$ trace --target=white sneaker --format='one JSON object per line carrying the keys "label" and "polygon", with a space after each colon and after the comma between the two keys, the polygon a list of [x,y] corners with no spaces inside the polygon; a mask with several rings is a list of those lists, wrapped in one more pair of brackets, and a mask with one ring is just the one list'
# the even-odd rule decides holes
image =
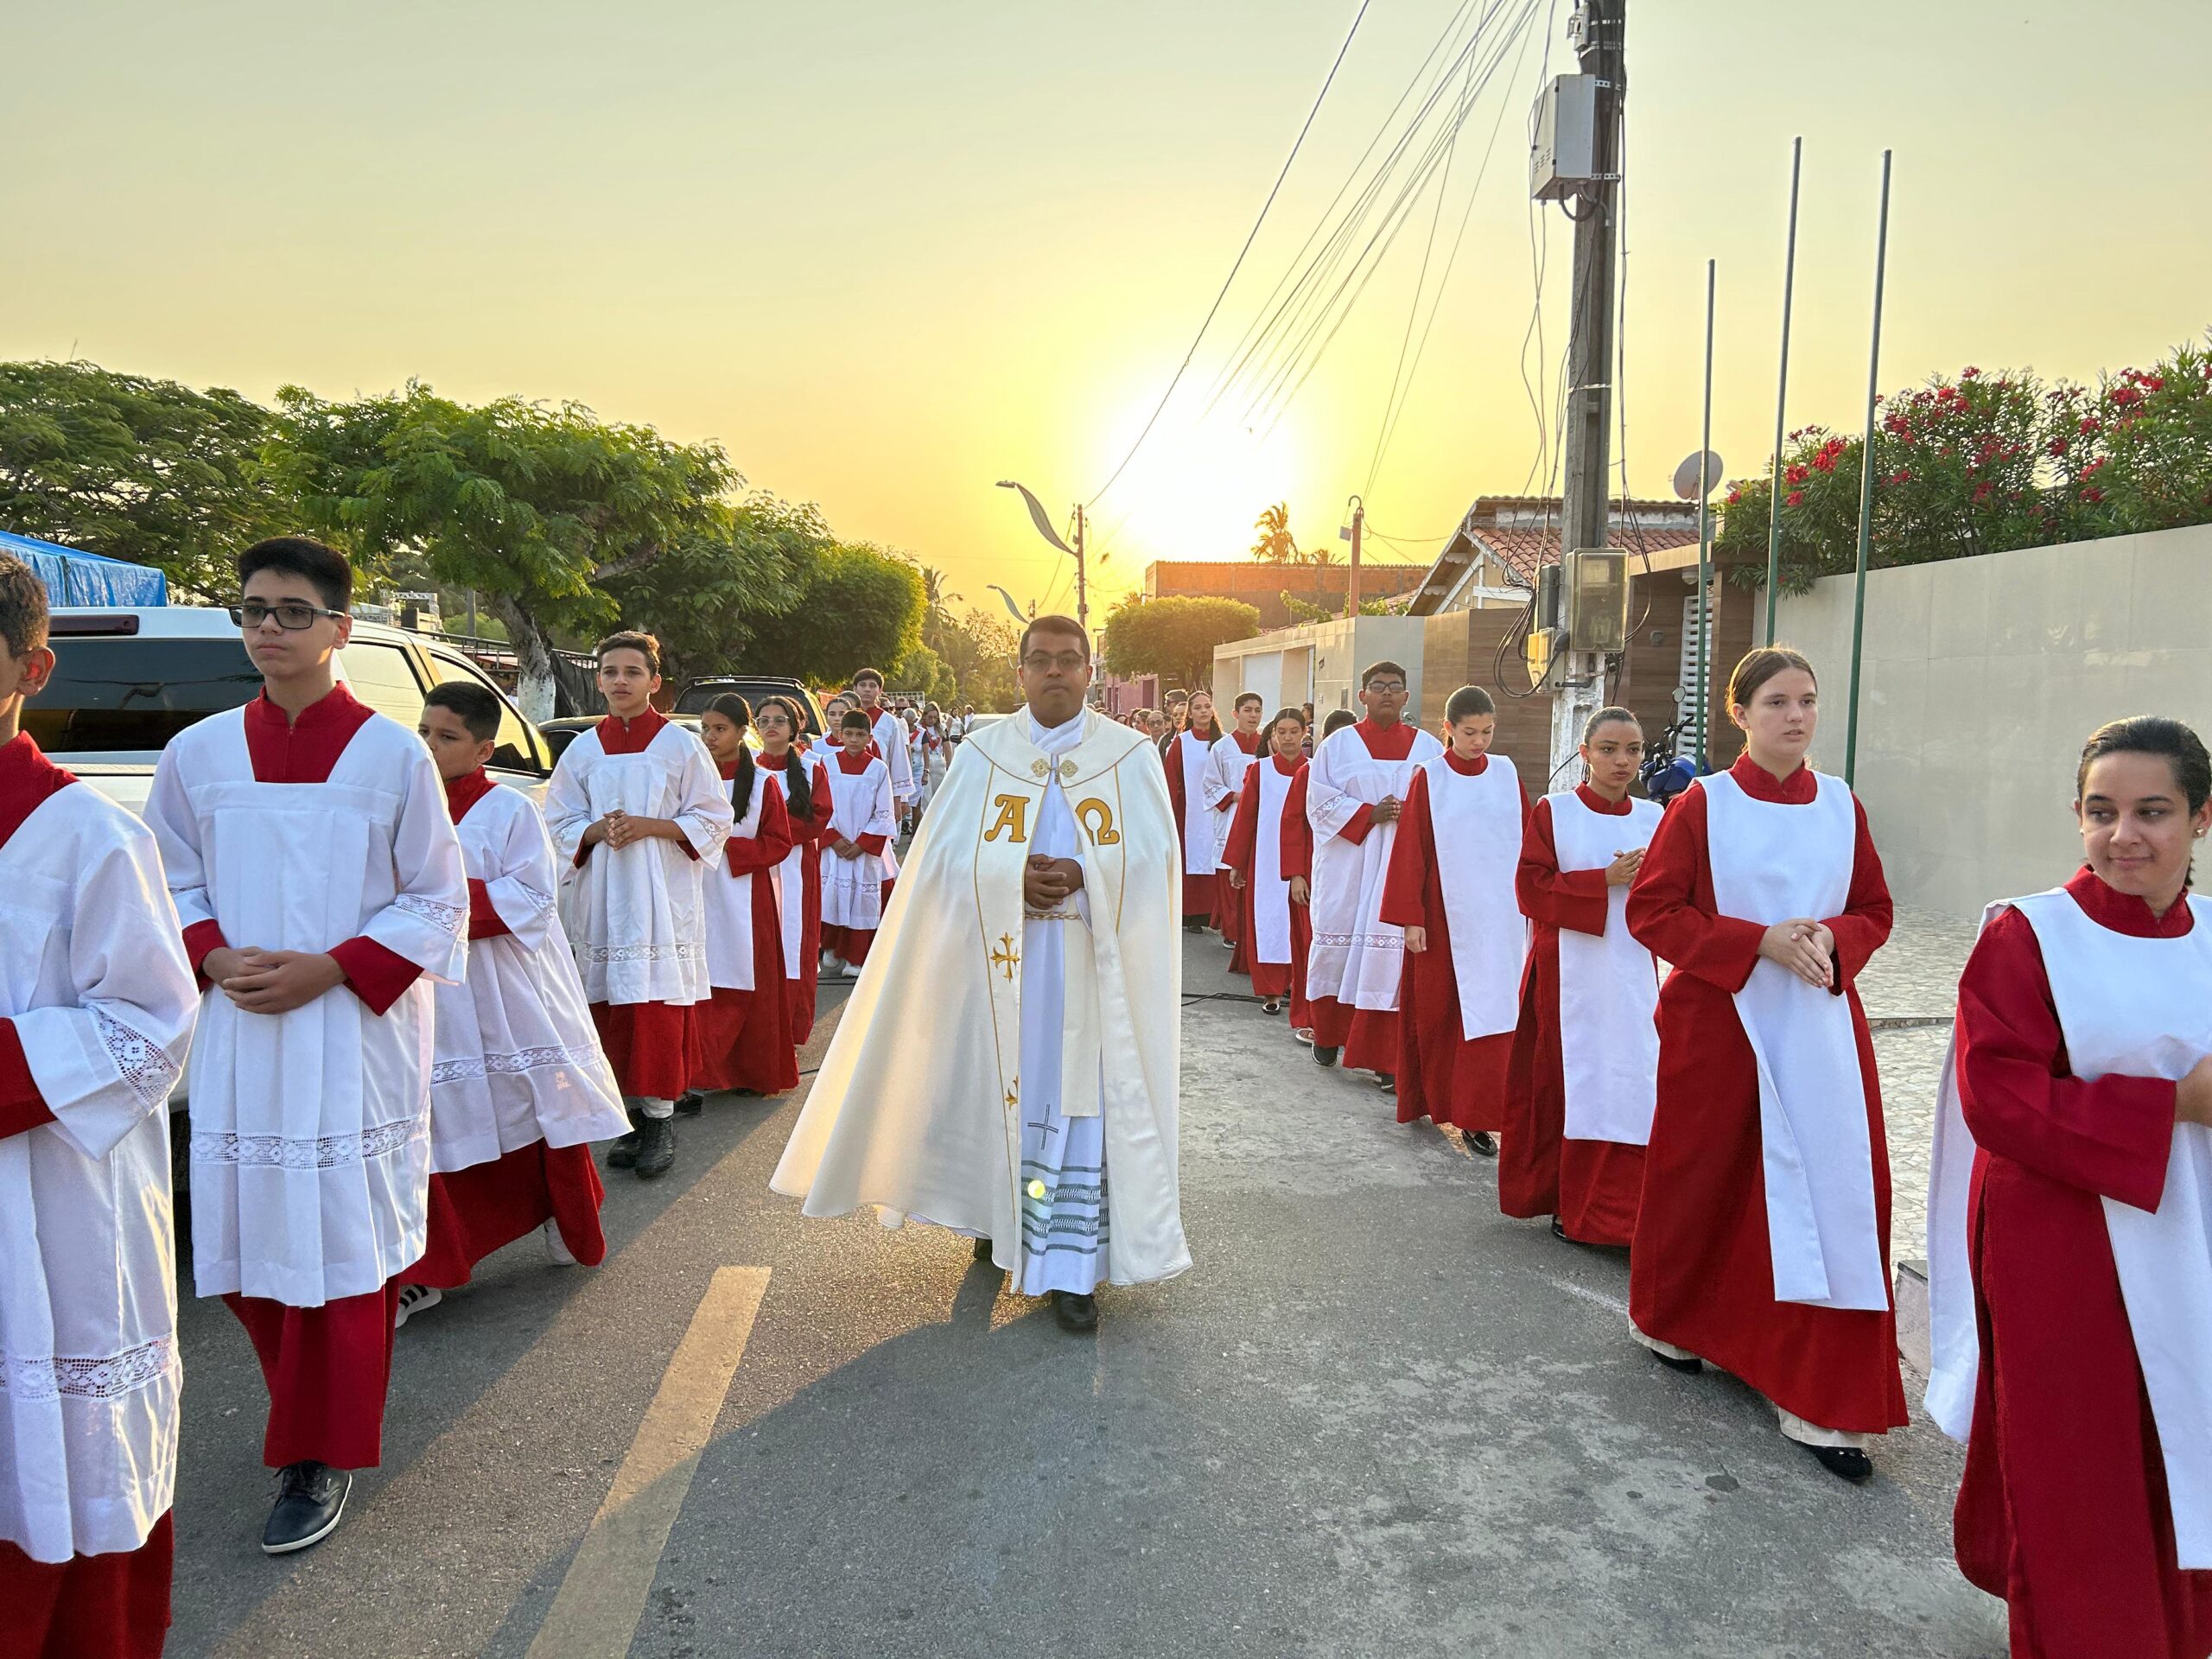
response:
{"label": "white sneaker", "polygon": [[861,970],[858,965],[849,963],[841,963],[837,970],[837,976],[845,979],[858,979]]}
{"label": "white sneaker", "polygon": [[565,1268],[579,1265],[578,1260],[569,1249],[562,1236],[556,1219],[550,1219],[542,1226],[542,1235],[549,1258],[554,1265]]}
{"label": "white sneaker", "polygon": [[442,1291],[432,1287],[410,1284],[404,1287],[399,1297],[394,1323],[395,1331],[404,1325],[412,1315],[437,1306],[442,1300]]}

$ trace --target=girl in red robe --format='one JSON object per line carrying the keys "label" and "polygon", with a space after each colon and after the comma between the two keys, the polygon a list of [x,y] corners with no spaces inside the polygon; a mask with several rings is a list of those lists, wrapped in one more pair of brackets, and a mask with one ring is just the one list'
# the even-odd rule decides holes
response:
{"label": "girl in red robe", "polygon": [[1209,694],[1200,690],[1188,699],[1187,726],[1174,735],[1162,749],[1170,798],[1184,851],[1183,906],[1185,927],[1187,931],[1203,931],[1212,918],[1217,890],[1213,823],[1199,795],[1211,747],[1223,736]]}
{"label": "girl in red robe", "polygon": [[781,905],[800,906],[797,926],[779,910],[785,936],[785,982],[792,1042],[802,1046],[810,1039],[815,1020],[821,950],[821,858],[834,807],[830,766],[815,754],[796,747],[804,729],[798,709],[790,700],[779,696],[764,699],[754,717],[763,745],[759,764],[780,779],[797,858],[787,856],[782,873]]}
{"label": "girl in red robe", "polygon": [[1284,826],[1289,817],[1289,797],[1297,792],[1300,819],[1303,823],[1303,791],[1296,788],[1304,765],[1303,747],[1306,728],[1302,714],[1285,709],[1269,724],[1269,756],[1247,772],[1224,850],[1230,882],[1241,906],[1240,954],[1248,955],[1247,969],[1267,1014],[1278,1014],[1292,991],[1293,963],[1302,952],[1301,931],[1310,942],[1310,924],[1304,905],[1286,890],[1281,897],[1287,910],[1287,925],[1280,935],[1281,961],[1266,946],[1278,938],[1272,924],[1262,929],[1260,910],[1270,884],[1286,889],[1294,878],[1283,859]]}
{"label": "girl in red robe", "polygon": [[[1587,777],[1576,789],[1535,803],[1515,879],[1519,905],[1533,929],[1511,1057],[1498,1176],[1500,1211],[1517,1217],[1550,1214],[1554,1235],[1579,1243],[1626,1247],[1635,1234],[1658,1056],[1653,1019],[1658,971],[1650,954],[1626,934],[1625,897],[1661,816],[1657,804],[1629,798],[1644,748],[1641,728],[1630,710],[1600,709],[1587,724],[1580,750]],[[1563,1032],[1575,1024],[1574,1082],[1570,1089]],[[1562,950],[1573,981],[1562,993]]]}
{"label": "girl in red robe", "polygon": [[[1785,1433],[1845,1479],[1871,1475],[1866,1438],[1907,1422],[1889,1281],[1890,1175],[1874,1053],[1854,980],[1891,930],[1892,906],[1861,807],[1840,780],[1819,775],[1804,763],[1818,721],[1815,677],[1800,653],[1769,647],[1749,653],[1733,670],[1727,695],[1732,719],[1746,733],[1747,750],[1728,772],[1700,779],[1668,809],[1627,900],[1630,931],[1674,969],[1660,992],[1657,1097],[1630,1263],[1630,1314],[1635,1334],[1669,1365],[1692,1371],[1707,1358],[1768,1397]],[[1761,1124],[1769,1109],[1786,1116],[1795,1145],[1769,1165]],[[1764,1103],[1751,1032],[1758,1031],[1777,1092]],[[1770,1205],[1781,1193],[1780,1227],[1770,1228]]]}
{"label": "girl in red robe", "polygon": [[[1311,757],[1310,746],[1287,795],[1281,824],[1281,869],[1290,884],[1290,899],[1296,910],[1293,937],[1293,956],[1288,1013],[1294,1038],[1309,1047],[1314,1045],[1314,1014],[1307,993],[1307,960],[1312,934],[1310,900],[1314,847],[1313,828],[1307,810]],[[1334,710],[1322,721],[1321,741],[1357,721],[1349,710]]]}
{"label": "girl in red robe", "polygon": [[[2212,760],[2196,734],[2175,721],[2143,718],[2103,727],[2084,748],[2075,804],[2088,861],[2060,893],[2008,902],[1986,921],[1961,982],[1956,1033],[1957,1100],[1974,1147],[1965,1226],[1980,1355],[1964,1480],[1954,1520],[1957,1560],[1970,1581],[2007,1601],[2015,1659],[2199,1658],[2212,1650],[2212,1574],[2201,1433],[2174,1422],[2173,1402],[2205,1392],[2198,1358],[2212,1343],[2212,1309],[2197,1303],[2165,1321],[2119,1262],[2130,1230],[2189,1222],[2201,1283],[2208,1250],[2199,1184],[2169,1171],[2204,1157],[2212,1103],[2212,905],[2186,894],[2195,845],[2212,827]],[[2152,1238],[2149,1275],[2182,1283],[2191,1240],[2170,1250]],[[2178,1564],[2177,1512],[2194,1520],[2190,1566]],[[2176,1457],[2194,1452],[2201,1478],[2168,1481]],[[1943,1225],[1939,1185],[1930,1231]]]}
{"label": "girl in red robe", "polygon": [[[701,735],[730,789],[736,824],[708,882],[741,882],[747,889],[742,905],[729,905],[727,890],[710,887],[706,895],[709,973],[715,982],[710,1001],[698,1007],[702,1063],[691,1088],[677,1105],[680,1115],[698,1114],[707,1092],[728,1091],[756,1096],[776,1095],[795,1088],[798,1082],[785,982],[782,934],[773,886],[774,871],[793,849],[793,837],[780,784],[755,763],[745,736],[753,719],[750,706],[743,696],[727,693],[715,697],[702,717]],[[734,925],[747,930],[750,938],[734,950],[726,940],[718,946],[717,931]],[[720,982],[728,978],[750,978],[750,988],[739,988]],[[732,972],[741,963],[749,972]]]}
{"label": "girl in red robe", "polygon": [[1462,1129],[1477,1152],[1494,1155],[1496,1131],[1503,1126],[1524,938],[1512,887],[1529,806],[1510,760],[1488,753],[1496,731],[1495,705],[1482,688],[1466,685],[1446,700],[1445,753],[1415,769],[1406,796],[1380,911],[1381,920],[1408,930],[1399,1018],[1398,1122],[1414,1122],[1424,1116]]}

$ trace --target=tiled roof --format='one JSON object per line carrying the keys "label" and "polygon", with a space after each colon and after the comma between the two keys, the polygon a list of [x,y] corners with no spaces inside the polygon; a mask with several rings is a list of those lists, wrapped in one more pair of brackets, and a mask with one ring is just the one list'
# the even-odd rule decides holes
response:
{"label": "tiled roof", "polygon": [[[1559,555],[1557,531],[1478,528],[1469,532],[1525,586],[1530,584],[1541,565],[1557,563]],[[1613,545],[1632,552],[1661,550],[1697,543],[1696,530],[1666,527],[1638,527],[1632,525],[1615,525],[1609,538]]]}
{"label": "tiled roof", "polygon": [[[1434,613],[1479,554],[1491,557],[1516,587],[1533,588],[1540,567],[1559,561],[1560,505],[1557,498],[1483,497],[1474,503],[1410,599],[1408,608],[1414,614]],[[1676,501],[1635,500],[1610,504],[1608,542],[1630,552],[1658,552],[1696,543],[1695,524],[1684,523],[1685,504]]]}

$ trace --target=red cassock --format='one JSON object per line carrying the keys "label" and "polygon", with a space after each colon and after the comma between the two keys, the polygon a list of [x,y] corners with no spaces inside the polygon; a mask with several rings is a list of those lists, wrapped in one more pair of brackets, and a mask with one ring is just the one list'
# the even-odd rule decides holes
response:
{"label": "red cassock", "polygon": [[[1249,929],[1248,925],[1249,893],[1242,895],[1230,882],[1230,866],[1224,858],[1215,876],[1216,888],[1211,913],[1232,950],[1229,968],[1230,974],[1249,977],[1252,973],[1249,952]],[[1260,734],[1234,729],[1228,734],[1248,757],[1260,753]],[[1243,793],[1227,798],[1214,809],[1224,815],[1233,815]],[[1252,771],[1247,768],[1248,783]]]}
{"label": "red cassock", "polygon": [[[1310,884],[1313,855],[1313,830],[1307,812],[1310,763],[1301,761],[1287,793],[1281,823],[1281,868],[1286,879],[1302,878]],[[1311,942],[1311,917],[1309,906],[1294,899],[1288,1016],[1294,1030],[1309,1030],[1313,1024],[1313,1010],[1306,995],[1306,962]]]}
{"label": "red cassock", "polygon": [[[1556,1214],[1568,1236],[1579,1243],[1626,1247],[1636,1231],[1646,1149],[1615,1141],[1564,1139],[1565,1097],[1560,1007],[1559,936],[1561,928],[1601,937],[1608,918],[1609,889],[1602,869],[1561,872],[1554,838],[1549,799],[1538,800],[1530,816],[1515,885],[1520,908],[1533,925],[1529,955],[1522,982],[1520,1022],[1513,1034],[1505,1116],[1497,1163],[1501,1212],[1522,1218]],[[1593,812],[1626,817],[1630,802],[1611,803],[1584,784],[1577,796]]]}
{"label": "red cassock", "polygon": [[[1961,981],[1956,1036],[1961,1104],[1977,1147],[1967,1227],[1981,1357],[1965,1476],[1954,1518],[1956,1559],[1972,1583],[2008,1600],[2015,1659],[2070,1659],[2125,1655],[2133,1659],[2201,1659],[2212,1649],[2212,1572],[2179,1570],[2162,1453],[2122,1296],[2101,1200],[2155,1211],[2164,1190],[2174,1122],[2176,1085],[2161,1079],[2113,1076],[2086,1082],[2072,1077],[2037,938],[2024,916],[2005,909],[1983,931]],[[2156,918],[2142,899],[2119,893],[2085,868],[2067,885],[2092,921],[2133,937],[2179,937],[2193,925],[2187,903]]]}
{"label": "red cassock", "polygon": [[[632,1003],[592,1002],[588,1007],[604,1051],[625,1097],[675,1099],[686,1092],[702,1060],[696,1007],[650,1001]],[[609,714],[595,728],[604,751],[610,755],[643,753],[668,721],[650,706],[644,714],[626,723]],[[696,861],[697,853],[686,839],[675,842],[686,856]],[[580,866],[590,856],[590,849],[580,847],[575,861]]]}
{"label": "red cassock", "polygon": [[[803,906],[801,936],[797,976],[790,976],[791,961],[785,958],[785,987],[792,1043],[797,1046],[810,1040],[815,1021],[822,938],[821,860],[833,808],[830,766],[808,769],[811,813],[804,818],[787,810],[794,845],[804,849],[797,876]],[[785,889],[786,902],[793,896]]]}
{"label": "red cassock", "polygon": [[[1161,753],[1178,833],[1178,847],[1186,846],[1186,813],[1194,807],[1187,802],[1182,761],[1182,734],[1179,734],[1170,740]],[[1212,915],[1218,885],[1214,874],[1194,875],[1185,872],[1183,880],[1183,908],[1185,921],[1209,922]]]}
{"label": "red cassock", "polygon": [[[1405,953],[1397,1025],[1398,1058],[1381,1069],[1396,1071],[1398,1122],[1414,1122],[1426,1116],[1469,1133],[1496,1132],[1504,1128],[1508,1074],[1515,1036],[1509,1031],[1470,1040],[1463,1038],[1460,1001],[1426,771],[1416,769],[1406,795],[1386,879],[1380,917],[1385,924],[1427,929],[1427,950]],[[1466,762],[1447,751],[1445,763],[1466,776],[1479,776],[1489,768],[1487,754]],[[1523,825],[1529,806],[1522,791]]]}
{"label": "red cassock", "polygon": [[[726,840],[721,868],[708,871],[707,880],[753,877],[749,886],[754,989],[746,991],[716,986],[709,1002],[699,1006],[702,1063],[692,1086],[701,1091],[746,1090],[763,1096],[784,1093],[798,1082],[785,983],[782,933],[772,882],[775,868],[792,849],[793,837],[782,787],[774,774],[755,768],[753,786],[764,791],[756,835]],[[725,781],[734,780],[735,768],[725,768]]]}
{"label": "red cassock", "polygon": [[[1693,787],[1668,808],[1627,901],[1630,931],[1674,969],[1661,991],[1658,1014],[1661,1045],[1656,1110],[1630,1262],[1630,1318],[1644,1334],[1690,1351],[1738,1377],[1784,1410],[1826,1429],[1877,1433],[1907,1422],[1892,1309],[1858,1311],[1779,1302],[1774,1297],[1756,1065],[1732,1000],[1755,968],[1763,927],[1716,911],[1703,791]],[[1843,914],[1821,919],[1834,935],[1838,993],[1849,998],[1868,1120],[1877,1227],[1886,1274],[1891,1192],[1875,1059],[1854,977],[1891,931],[1892,905],[1861,807],[1857,802],[1853,868]],[[1746,756],[1730,772],[1752,799],[1795,806],[1811,804],[1818,785],[1808,766],[1780,783]]]}
{"label": "red cassock", "polygon": [[39,1563],[14,1543],[0,1541],[0,1651],[9,1659],[160,1659],[170,1624],[174,1545],[173,1511],[162,1514],[137,1550],[73,1558],[65,1563]]}
{"label": "red cassock", "polygon": [[[1288,851],[1288,827],[1294,811],[1299,823],[1304,824],[1303,762],[1270,756],[1248,772],[1236,804],[1224,852],[1226,866],[1242,875],[1244,886],[1232,891],[1240,902],[1239,957],[1245,956],[1256,943],[1255,874],[1259,836],[1272,834],[1279,836],[1280,857]],[[1254,959],[1241,971],[1249,971],[1255,995],[1278,999],[1293,992],[1293,962],[1270,963]],[[1280,823],[1262,824],[1261,768],[1272,766],[1293,780],[1286,791]],[[1290,906],[1290,949],[1294,961],[1302,959],[1310,940],[1310,921],[1306,906],[1293,901]],[[1280,867],[1285,878],[1306,873],[1303,866],[1294,870],[1285,858]],[[1310,826],[1303,858],[1310,864]]]}

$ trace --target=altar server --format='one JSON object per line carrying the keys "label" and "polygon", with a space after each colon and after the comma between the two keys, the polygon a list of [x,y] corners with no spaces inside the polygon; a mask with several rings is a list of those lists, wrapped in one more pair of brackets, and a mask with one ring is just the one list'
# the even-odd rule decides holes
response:
{"label": "altar server", "polygon": [[1096,1288],[1170,1278],[1191,1265],[1180,1219],[1178,1165],[1180,974],[1174,825],[1156,755],[1144,739],[1084,706],[1090,673],[1088,635],[1072,618],[1039,617],[1023,632],[1020,668],[1027,707],[970,737],[913,847],[874,955],[843,1016],[772,1181],[775,1191],[804,1198],[805,1215],[838,1217],[872,1205],[888,1225],[924,1219],[976,1239],[975,1255],[1004,1269],[1020,1294],[1049,1296],[1058,1324],[1080,1333],[1097,1325]]}
{"label": "altar server", "polygon": [[1659,1079],[1630,1268],[1630,1314],[1636,1335],[1669,1365],[1692,1371],[1707,1358],[1768,1397],[1783,1431],[1844,1479],[1869,1476],[1868,1438],[1906,1422],[1889,1273],[1890,1173],[1874,1053],[1854,981],[1891,931],[1891,903],[1863,811],[1847,785],[1806,764],[1819,717],[1812,666],[1796,652],[1771,646],[1750,652],[1732,671],[1726,698],[1747,747],[1731,770],[1699,779],[1665,812],[1626,905],[1630,933],[1673,968],[1659,995]]}
{"label": "altar server", "polygon": [[1395,662],[1378,662],[1363,671],[1359,696],[1366,717],[1322,743],[1310,763],[1307,814],[1314,836],[1312,901],[1313,938],[1308,972],[1317,1063],[1327,1067],[1342,1063],[1390,1078],[1400,1067],[1400,998],[1404,954],[1402,930],[1380,915],[1405,798],[1417,772],[1444,752],[1437,738],[1402,721],[1408,691],[1406,671]]}
{"label": "altar server", "polygon": [[1534,928],[1513,1040],[1498,1173],[1499,1208],[1513,1217],[1551,1216],[1554,1236],[1586,1243],[1626,1247],[1633,1238],[1656,1090],[1659,969],[1652,953],[1627,931],[1627,893],[1662,815],[1657,804],[1629,798],[1643,755],[1643,732],[1632,711],[1612,706],[1598,710],[1586,725],[1580,751],[1585,782],[1536,802],[1515,878],[1519,906]]}
{"label": "altar server", "polygon": [[1206,804],[1206,779],[1213,747],[1224,738],[1209,693],[1193,692],[1186,701],[1186,726],[1173,734],[1163,748],[1169,795],[1179,835],[1183,857],[1182,924],[1190,931],[1202,931],[1211,923],[1217,898],[1216,818]]}
{"label": "altar server", "polygon": [[1446,701],[1443,730],[1450,746],[1414,769],[1392,851],[1380,913],[1382,922],[1403,929],[1406,955],[1395,1071],[1400,1122],[1428,1118],[1459,1128],[1479,1153],[1491,1154],[1504,1116],[1506,1084],[1528,933],[1513,888],[1529,804],[1510,759],[1489,753],[1496,734],[1495,704],[1482,687],[1459,687]]}
{"label": "altar server", "polygon": [[759,765],[778,779],[784,791],[793,845],[774,873],[774,886],[785,966],[786,1002],[792,1043],[802,1046],[810,1038],[815,1019],[822,932],[822,844],[830,830],[833,800],[827,758],[821,751],[798,747],[804,732],[798,709],[786,697],[765,698],[754,714],[762,744]]}
{"label": "altar server", "polygon": [[[1303,747],[1305,759],[1293,778],[1284,802],[1281,836],[1281,869],[1288,884],[1290,902],[1297,908],[1300,922],[1294,928],[1288,1012],[1293,1038],[1307,1047],[1313,1046],[1313,1013],[1307,988],[1312,932],[1311,887],[1313,858],[1313,830],[1307,811],[1312,754],[1316,746],[1311,728]],[[1321,741],[1357,722],[1357,717],[1346,709],[1333,710],[1321,723]]]}
{"label": "altar server", "polygon": [[888,768],[873,751],[868,715],[861,709],[851,709],[842,718],[842,750],[836,755],[833,772],[834,804],[823,868],[822,937],[825,969],[832,965],[842,978],[858,978],[882,918],[883,906],[899,866],[891,844],[897,830],[897,809]]}
{"label": "altar server", "polygon": [[432,1153],[428,1245],[401,1295],[400,1324],[470,1280],[477,1262],[535,1230],[556,1265],[598,1265],[607,1251],[599,1217],[603,1192],[589,1143],[625,1135],[630,1127],[615,1078],[603,1052],[556,911],[557,869],[553,846],[537,808],[522,792],[493,781],[486,772],[501,715],[499,700],[483,685],[456,679],[429,690],[417,729],[439,772],[461,849],[470,897],[467,981],[437,987],[431,1094]]}
{"label": "altar server", "polygon": [[609,713],[563,750],[546,793],[545,818],[557,850],[569,870],[561,905],[595,1025],[636,1128],[614,1143],[607,1164],[655,1179],[673,1166],[677,1146],[671,1116],[703,1060],[698,1008],[709,999],[703,882],[706,868],[718,861],[734,818],[728,794],[698,738],[661,715],[651,701],[661,686],[659,645],[651,634],[626,630],[603,639],[596,651],[598,685]]}
{"label": "altar server", "polygon": [[1245,779],[1255,770],[1263,744],[1260,730],[1265,706],[1257,693],[1243,692],[1234,700],[1234,726],[1211,748],[1201,790],[1213,820],[1217,874],[1212,912],[1224,944],[1231,949],[1230,973],[1249,976],[1250,969],[1243,922],[1243,904],[1230,883],[1230,871],[1223,853]]}
{"label": "altar server", "polygon": [[281,1478],[261,1547],[276,1554],[315,1544],[339,1524],[354,1469],[378,1465],[400,1275],[423,1255],[432,1141],[429,1103],[435,982],[459,982],[466,969],[468,896],[461,855],[437,771],[415,731],[371,710],[334,680],[334,655],[351,635],[352,569],[340,553],[304,537],[257,542],[238,558],[242,639],[265,685],[244,709],[212,715],[177,734],[161,756],[143,816],[156,836],[189,958],[208,984],[189,1075],[192,1249],[198,1293],[226,1299],[254,1343],[271,1396],[264,1456]]}
{"label": "altar server", "polygon": [[2198,1658],[2212,1650],[2212,901],[2189,895],[2192,855],[2212,826],[2212,760],[2195,732],[2171,719],[2139,716],[2101,727],[2083,748],[2074,804],[2087,863],[2062,888],[1992,906],[1960,985],[1954,1074],[1941,1094],[1929,1214],[1933,1371],[1926,1400],[1931,1416],[1969,1447],[1954,1523],[1957,1559],[1969,1580],[2007,1601],[2015,1659]]}
{"label": "altar server", "polygon": [[894,804],[894,824],[902,820],[914,799],[916,787],[910,752],[911,735],[899,715],[883,701],[885,686],[882,673],[874,668],[862,668],[854,677],[854,693],[858,709],[868,720],[871,751],[886,766]]}
{"label": "altar server", "polygon": [[53,673],[44,586],[22,562],[0,554],[0,1651],[16,1659],[151,1659],[161,1652],[169,1618],[180,1370],[176,1349],[168,1102],[185,1057],[199,1001],[151,834],[131,816],[51,763],[19,725],[22,705]]}
{"label": "altar server", "polygon": [[792,833],[778,776],[756,763],[747,741],[753,711],[743,696],[726,693],[714,697],[702,716],[702,735],[730,792],[734,823],[721,856],[706,877],[707,956],[713,996],[700,1007],[702,1065],[677,1111],[695,1115],[709,1092],[730,1091],[755,1096],[774,1096],[796,1087],[798,1081],[785,983],[782,931],[776,907],[774,873],[793,849]]}
{"label": "altar server", "polygon": [[1283,869],[1283,828],[1289,797],[1304,764],[1305,721],[1296,709],[1286,709],[1269,724],[1269,756],[1246,773],[1223,855],[1241,912],[1240,938],[1249,942],[1249,971],[1266,1014],[1279,1014],[1292,990],[1292,964],[1304,947],[1308,924],[1305,903],[1292,901],[1292,878]]}

